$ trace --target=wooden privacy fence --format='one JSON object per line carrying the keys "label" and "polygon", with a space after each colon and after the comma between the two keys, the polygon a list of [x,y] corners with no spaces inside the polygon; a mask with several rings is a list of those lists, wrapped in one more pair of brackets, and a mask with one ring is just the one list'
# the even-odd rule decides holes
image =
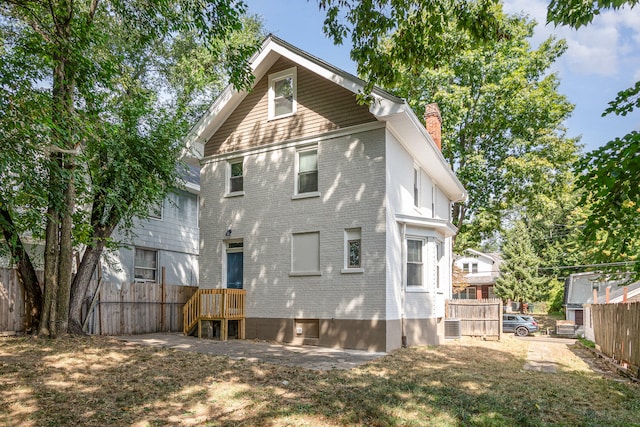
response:
{"label": "wooden privacy fence", "polygon": [[87,331],[92,334],[109,335],[122,335],[158,332],[178,332],[183,330],[183,320],[182,311],[184,305],[199,288],[190,286],[166,285],[154,283],[123,283],[119,288],[115,285],[107,283],[100,286],[94,303],[88,308]]}
{"label": "wooden privacy fence", "polygon": [[626,366],[640,378],[640,301],[630,303],[604,304],[591,304],[591,311],[595,341],[601,352]]}
{"label": "wooden privacy fence", "polygon": [[499,339],[501,335],[502,313],[502,301],[496,297],[489,299],[466,300],[458,299],[451,299],[446,301],[446,319],[459,319],[460,323],[460,334],[463,336],[477,336],[490,337],[494,336]]}
{"label": "wooden privacy fence", "polygon": [[15,269],[5,268],[0,268],[0,333],[12,333],[25,332],[25,326],[28,322],[28,317],[30,312],[30,308],[26,302],[22,287],[18,280],[17,274]]}

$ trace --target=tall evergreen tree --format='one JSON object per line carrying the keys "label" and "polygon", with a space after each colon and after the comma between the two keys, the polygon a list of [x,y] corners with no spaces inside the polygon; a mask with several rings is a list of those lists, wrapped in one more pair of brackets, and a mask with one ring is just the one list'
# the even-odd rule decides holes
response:
{"label": "tall evergreen tree", "polygon": [[518,220],[506,233],[506,239],[502,249],[504,260],[500,268],[501,276],[496,280],[495,293],[504,300],[519,301],[522,311],[524,302],[539,301],[546,299],[548,295],[548,278],[539,276],[538,271],[541,261],[536,254],[526,225],[523,220]]}

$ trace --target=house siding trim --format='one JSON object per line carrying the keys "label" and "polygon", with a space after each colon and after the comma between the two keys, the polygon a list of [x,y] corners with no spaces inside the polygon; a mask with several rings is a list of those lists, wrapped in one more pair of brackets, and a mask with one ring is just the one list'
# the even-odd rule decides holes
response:
{"label": "house siding trim", "polygon": [[431,218],[412,216],[401,214],[396,214],[396,220],[400,225],[405,224],[409,226],[414,226],[422,228],[432,229],[436,233],[429,237],[449,237],[453,236],[457,233],[457,229],[455,227],[450,221]]}
{"label": "house siding trim", "polygon": [[268,144],[264,145],[226,153],[215,154],[205,157],[200,161],[203,166],[208,163],[230,160],[236,158],[251,155],[263,154],[283,149],[292,148],[301,148],[322,142],[323,141],[334,139],[374,130],[385,128],[386,124],[383,122],[372,122],[361,124],[326,132],[320,135],[312,137],[300,137]]}

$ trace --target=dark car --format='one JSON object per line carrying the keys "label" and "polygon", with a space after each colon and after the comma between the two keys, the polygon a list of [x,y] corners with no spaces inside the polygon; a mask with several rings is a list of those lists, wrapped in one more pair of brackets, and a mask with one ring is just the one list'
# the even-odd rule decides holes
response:
{"label": "dark car", "polygon": [[514,332],[518,336],[526,336],[533,332],[536,332],[538,329],[538,323],[532,316],[519,314],[503,314],[503,332]]}

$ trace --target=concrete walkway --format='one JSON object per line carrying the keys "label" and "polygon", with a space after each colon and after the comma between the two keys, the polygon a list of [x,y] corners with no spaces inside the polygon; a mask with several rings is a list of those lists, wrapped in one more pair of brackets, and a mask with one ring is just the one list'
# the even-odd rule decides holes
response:
{"label": "concrete walkway", "polygon": [[517,338],[529,342],[527,361],[524,366],[524,370],[538,371],[552,373],[557,372],[558,364],[562,361],[575,356],[569,347],[575,344],[576,339],[556,338],[545,336],[532,336],[528,337]]}
{"label": "concrete walkway", "polygon": [[242,359],[257,362],[263,362],[300,367],[313,370],[350,369],[373,360],[386,354],[354,350],[347,350],[310,346],[289,346],[265,341],[243,340],[235,340],[221,341],[209,339],[200,339],[190,336],[185,336],[181,333],[154,333],[142,335],[121,336],[115,337],[132,345],[143,345],[181,350],[226,357],[238,360]]}

